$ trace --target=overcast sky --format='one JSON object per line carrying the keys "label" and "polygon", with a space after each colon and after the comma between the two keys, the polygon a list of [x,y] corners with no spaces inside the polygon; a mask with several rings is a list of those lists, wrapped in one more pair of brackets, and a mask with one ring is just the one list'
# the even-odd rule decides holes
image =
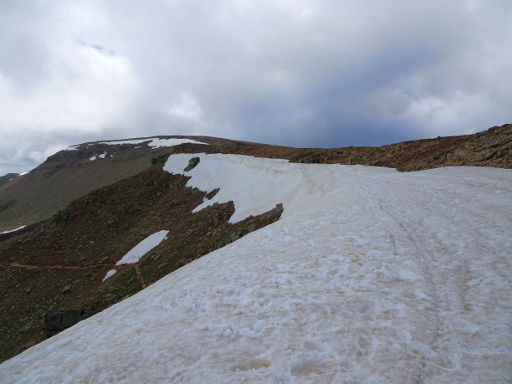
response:
{"label": "overcast sky", "polygon": [[343,0],[162,0],[60,1],[0,0],[0,174],[31,169],[51,154],[71,144],[92,140],[168,134],[198,134],[296,146],[318,146],[377,145],[415,138],[471,133],[512,121],[512,0]]}

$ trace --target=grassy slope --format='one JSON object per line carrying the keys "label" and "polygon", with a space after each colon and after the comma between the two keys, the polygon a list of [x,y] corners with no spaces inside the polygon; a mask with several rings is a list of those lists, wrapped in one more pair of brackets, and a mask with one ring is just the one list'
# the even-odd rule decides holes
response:
{"label": "grassy slope", "polygon": [[[123,267],[111,278],[102,284],[103,277],[127,251],[150,234],[163,229],[170,230],[168,239],[149,253],[137,264],[145,284],[150,284],[167,274],[191,261],[279,218],[282,210],[278,208],[266,214],[249,218],[234,225],[227,223],[234,210],[233,203],[217,204],[192,215],[192,209],[203,201],[205,193],[198,190],[185,187],[186,177],[161,171],[165,158],[161,158],[157,164],[134,176],[95,191],[75,201],[44,224],[30,232],[0,243],[0,307],[4,309],[0,313],[0,361],[10,357],[43,340],[44,314],[65,310],[80,309],[99,311],[142,289],[142,281],[137,275],[133,265]],[[32,266],[30,268],[13,265],[14,263]],[[63,266],[77,269],[64,269]]]}

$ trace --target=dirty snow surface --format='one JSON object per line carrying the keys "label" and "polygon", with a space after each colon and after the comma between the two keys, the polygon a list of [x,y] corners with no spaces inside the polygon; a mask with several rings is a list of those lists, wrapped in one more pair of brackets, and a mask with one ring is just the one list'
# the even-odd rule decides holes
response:
{"label": "dirty snow surface", "polygon": [[[183,267],[130,298],[25,351],[0,366],[0,382],[69,383],[473,383],[508,383],[512,375],[512,170],[468,167],[447,168],[403,174],[390,169],[358,166],[290,164],[284,161],[229,155],[200,155],[202,161],[188,173],[190,185],[206,190],[221,188],[213,202],[234,199],[236,221],[284,203],[283,218]],[[165,169],[179,174],[193,155],[171,155]]]}
{"label": "dirty snow surface", "polygon": [[142,257],[152,249],[160,244],[165,238],[169,232],[168,230],[162,230],[149,236],[140,242],[119,260],[115,265],[130,264],[137,263]]}

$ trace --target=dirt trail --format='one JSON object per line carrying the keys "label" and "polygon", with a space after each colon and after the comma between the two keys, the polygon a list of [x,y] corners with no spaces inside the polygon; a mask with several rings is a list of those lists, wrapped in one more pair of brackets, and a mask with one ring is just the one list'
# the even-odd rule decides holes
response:
{"label": "dirt trail", "polygon": [[[0,268],[20,268],[30,270],[45,270],[49,269],[60,270],[83,270],[96,268],[111,267],[111,264],[97,264],[86,266],[81,266],[59,265],[58,264],[52,265],[44,265],[22,264],[13,262],[6,264],[0,264]],[[143,276],[137,263],[135,266],[136,275],[140,282],[142,288],[147,288]]]}
{"label": "dirt trail", "polygon": [[[111,267],[111,264],[97,264],[86,266],[81,266],[59,265],[58,264],[52,265],[44,265],[22,264],[13,262],[6,264],[0,264],[0,268],[20,268],[28,270],[45,270],[49,269],[58,270],[83,270],[96,268]],[[143,276],[139,268],[138,263],[135,266],[136,275],[140,282],[142,289],[146,288],[146,284]]]}
{"label": "dirt trail", "polygon": [[57,265],[45,265],[23,264],[17,263],[13,262],[13,263],[4,264],[0,264],[0,268],[21,268],[31,270],[59,269],[66,270],[82,270],[103,267],[107,267],[111,264],[96,264],[87,266],[81,266],[61,265],[55,264]]}
{"label": "dirt trail", "polygon": [[137,264],[136,263],[135,268],[136,274],[141,284],[142,289],[146,288],[146,284],[144,280],[143,276],[139,268],[139,265]]}

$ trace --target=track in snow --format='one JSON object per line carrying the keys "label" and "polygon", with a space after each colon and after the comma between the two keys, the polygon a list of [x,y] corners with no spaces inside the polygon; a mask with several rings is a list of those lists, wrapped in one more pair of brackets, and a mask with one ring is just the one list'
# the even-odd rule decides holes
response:
{"label": "track in snow", "polygon": [[[283,161],[228,155],[202,155],[200,164],[190,172],[190,185],[208,190],[221,187],[214,200],[234,199],[237,219],[283,201],[284,213],[280,220],[198,260],[173,273],[134,296],[28,350],[0,366],[0,382],[125,382],[398,383],[507,382],[512,376],[512,172],[507,170],[461,167],[402,174],[388,169],[354,166],[288,164]],[[192,155],[172,155],[165,169],[178,172]],[[228,171],[239,166],[237,173]]]}

